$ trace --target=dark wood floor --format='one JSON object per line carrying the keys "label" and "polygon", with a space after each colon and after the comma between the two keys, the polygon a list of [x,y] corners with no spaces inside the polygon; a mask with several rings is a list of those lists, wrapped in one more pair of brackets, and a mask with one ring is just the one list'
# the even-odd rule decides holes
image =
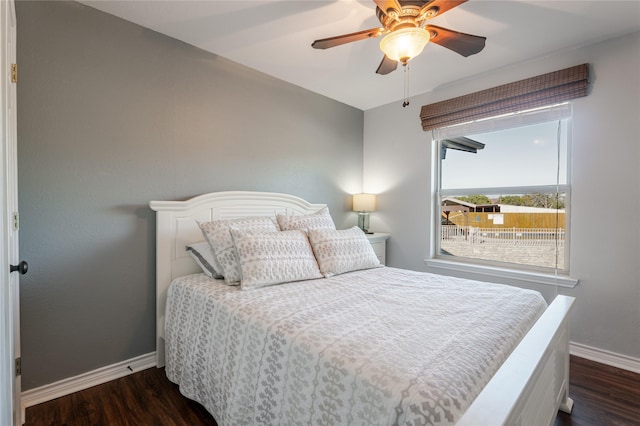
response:
{"label": "dark wood floor", "polygon": [[156,426],[216,426],[214,419],[201,405],[182,396],[177,387],[166,378],[164,369],[151,368],[119,379],[31,407],[27,408],[25,426]]}
{"label": "dark wood floor", "polygon": [[[122,426],[140,426],[152,425],[172,426],[216,425],[215,421],[202,406],[183,397],[176,386],[167,380],[162,369],[151,368],[114,381],[28,408],[26,412],[26,426],[60,425],[73,426],[95,425]],[[570,394],[575,403],[572,415],[559,413],[554,426],[579,426],[640,425],[640,375],[572,356]]]}
{"label": "dark wood floor", "polygon": [[585,426],[589,425],[606,426],[629,426],[640,425],[640,374],[630,372],[594,362],[581,358],[571,356],[570,367],[570,396],[574,401],[574,407],[571,415],[560,412],[557,417],[554,426]]}

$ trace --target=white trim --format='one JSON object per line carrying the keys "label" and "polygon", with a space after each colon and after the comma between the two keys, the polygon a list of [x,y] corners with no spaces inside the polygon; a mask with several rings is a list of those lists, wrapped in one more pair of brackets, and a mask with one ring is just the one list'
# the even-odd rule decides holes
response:
{"label": "white trim", "polygon": [[[486,188],[481,187],[467,188],[440,189],[440,196],[443,198],[454,198],[461,195],[482,195],[493,196],[514,194],[547,193],[569,193],[571,189],[571,186],[567,184],[550,184],[548,185],[525,186],[490,187]],[[558,211],[565,212],[565,209],[544,209],[547,211]],[[472,202],[467,204],[475,206]],[[509,206],[512,207],[519,207],[517,206]]]}
{"label": "white trim", "polygon": [[16,22],[15,4],[13,0],[0,3],[0,76],[0,132],[2,140],[0,147],[0,199],[2,199],[2,211],[0,215],[0,270],[0,310],[0,376],[0,424],[18,426],[23,423],[19,410],[20,404],[21,376],[15,374],[15,363],[20,354],[19,273],[9,273],[9,265],[19,264],[18,230],[12,219],[18,212],[16,116],[17,112],[16,84],[11,79],[11,66],[16,63]]}
{"label": "white trim", "polygon": [[428,268],[433,270],[438,274],[438,270],[446,272],[449,271],[469,273],[483,277],[487,277],[491,280],[496,278],[500,278],[530,283],[534,283],[562,287],[573,288],[578,284],[579,279],[570,277],[571,276],[540,273],[528,271],[502,268],[443,260],[441,259],[424,259]]}
{"label": "white trim", "polygon": [[519,127],[534,125],[550,121],[562,120],[572,117],[572,102],[565,102],[560,104],[524,111],[500,115],[458,124],[432,130],[432,134],[435,139],[449,138],[474,134],[484,133]]}
{"label": "white trim", "polygon": [[[471,122],[432,130],[432,211],[429,259],[424,259],[427,265],[436,269],[474,273],[480,276],[503,278],[563,287],[574,288],[578,283],[578,279],[572,278],[564,274],[569,272],[570,234],[571,178],[572,102],[564,102],[560,104],[492,117]],[[473,195],[483,194],[488,196],[506,194],[539,193],[565,193],[565,210],[566,219],[564,261],[564,268],[561,275],[534,271],[542,269],[533,267],[528,271],[516,269],[511,270],[500,266],[490,267],[467,265],[456,266],[451,263],[440,264],[439,252],[442,239],[441,220],[441,207],[443,198],[460,196],[464,194]],[[442,161],[441,156],[442,140],[451,137],[492,132],[505,129],[513,129],[534,124],[539,124],[557,120],[566,121],[566,158],[564,167],[566,171],[566,182],[561,184],[559,180],[554,184],[531,186],[520,186],[487,188],[485,187],[442,189]],[[499,265],[499,262],[483,259],[485,265]],[[562,157],[558,150],[558,172],[563,168],[561,162]],[[558,132],[559,148],[562,144]]]}
{"label": "white trim", "polygon": [[575,356],[587,359],[614,367],[640,374],[640,358],[636,358],[604,350],[573,342],[570,342],[570,353]]}
{"label": "white trim", "polygon": [[137,357],[91,371],[23,392],[21,401],[22,409],[55,399],[64,396],[138,372],[155,366],[155,352],[151,352]]}

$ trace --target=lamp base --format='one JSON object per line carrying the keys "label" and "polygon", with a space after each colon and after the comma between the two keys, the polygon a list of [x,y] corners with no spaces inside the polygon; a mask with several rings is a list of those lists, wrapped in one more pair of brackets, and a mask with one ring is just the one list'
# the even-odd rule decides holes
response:
{"label": "lamp base", "polygon": [[358,227],[363,230],[364,234],[372,234],[374,233],[369,231],[369,213],[367,212],[359,212],[358,217]]}

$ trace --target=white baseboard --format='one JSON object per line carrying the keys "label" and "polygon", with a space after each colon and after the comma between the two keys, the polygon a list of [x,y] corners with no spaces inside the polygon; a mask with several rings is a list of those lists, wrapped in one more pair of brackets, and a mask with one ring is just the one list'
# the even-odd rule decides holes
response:
{"label": "white baseboard", "polygon": [[640,373],[640,359],[627,356],[577,343],[571,342],[570,345],[570,353],[573,355],[611,366],[638,373]]}
{"label": "white baseboard", "polygon": [[26,391],[21,394],[21,406],[23,413],[26,408],[32,406],[63,396],[79,391],[150,368],[156,366],[155,352],[153,352],[108,366],[104,367],[46,385]]}

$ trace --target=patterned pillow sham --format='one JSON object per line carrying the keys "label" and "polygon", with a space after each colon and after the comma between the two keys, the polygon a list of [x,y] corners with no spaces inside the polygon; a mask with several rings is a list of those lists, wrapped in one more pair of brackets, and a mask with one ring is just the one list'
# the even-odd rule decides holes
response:
{"label": "patterned pillow sham", "polygon": [[232,227],[231,231],[240,263],[242,272],[241,289],[246,290],[255,289],[281,283],[311,279],[322,278],[317,263],[305,232],[301,230],[295,230],[275,232],[254,232],[240,230]]}
{"label": "patterned pillow sham", "polygon": [[205,274],[211,278],[219,279],[223,278],[223,275],[216,271],[213,265],[215,261],[214,259],[212,250],[210,244],[206,241],[193,243],[186,246],[186,249]]}
{"label": "patterned pillow sham", "polygon": [[239,285],[241,278],[241,270],[239,261],[233,239],[230,232],[232,226],[237,229],[250,231],[271,232],[277,232],[278,228],[272,218],[259,216],[261,217],[251,217],[231,219],[223,219],[210,222],[200,222],[198,223],[206,239],[212,248],[214,256],[214,269],[221,272],[224,277],[225,282],[230,285]]}
{"label": "patterned pillow sham", "polygon": [[326,278],[335,275],[357,270],[374,268],[381,266],[379,261],[371,245],[363,231],[355,225],[354,227],[344,230],[318,230],[310,229],[307,233],[321,272]]}
{"label": "patterned pillow sham", "polygon": [[334,223],[330,215],[328,207],[324,207],[313,213],[306,215],[286,215],[279,212],[276,216],[277,221],[279,226],[282,231],[289,230],[298,230],[319,229],[330,229],[335,230],[336,228]]}

